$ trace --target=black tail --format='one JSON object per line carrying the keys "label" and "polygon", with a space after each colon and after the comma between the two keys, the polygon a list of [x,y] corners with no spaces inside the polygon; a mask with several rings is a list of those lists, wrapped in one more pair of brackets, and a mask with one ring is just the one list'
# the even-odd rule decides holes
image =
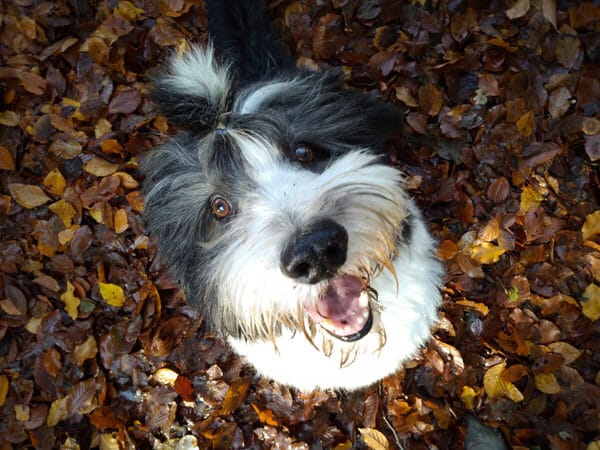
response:
{"label": "black tail", "polygon": [[270,20],[266,14],[265,0],[206,0],[208,16],[208,29],[216,48],[221,54],[224,60],[232,63],[234,68],[238,75],[238,81],[241,87],[253,82],[274,77],[281,73],[289,72],[294,69],[295,65],[293,60],[286,52],[283,45],[275,36],[270,25]]}

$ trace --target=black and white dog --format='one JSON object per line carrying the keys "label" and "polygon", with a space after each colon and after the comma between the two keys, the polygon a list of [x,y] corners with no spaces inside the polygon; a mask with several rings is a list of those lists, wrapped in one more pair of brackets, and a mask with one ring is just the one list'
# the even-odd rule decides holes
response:
{"label": "black and white dog", "polygon": [[417,208],[405,190],[402,173],[385,164],[383,145],[389,134],[400,127],[402,119],[395,108],[363,93],[342,89],[343,77],[339,71],[311,72],[297,69],[273,36],[264,9],[264,0],[207,0],[209,28],[213,43],[173,57],[151,93],[160,110],[183,131],[149,154],[142,166],[146,179],[146,219],[148,232],[158,240],[160,258],[183,289],[189,303],[198,308],[212,330],[255,366],[261,375],[300,389],[331,388],[357,389],[393,373],[425,343],[437,318],[442,268],[434,256],[434,243]]}

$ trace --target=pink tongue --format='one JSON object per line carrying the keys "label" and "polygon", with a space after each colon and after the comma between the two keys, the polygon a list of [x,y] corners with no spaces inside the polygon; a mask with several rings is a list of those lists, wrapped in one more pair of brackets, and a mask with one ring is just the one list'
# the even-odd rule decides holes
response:
{"label": "pink tongue", "polygon": [[351,275],[342,275],[331,280],[326,290],[320,297],[316,305],[311,305],[307,307],[307,311],[312,320],[319,323],[331,332],[340,336],[348,336],[357,333],[362,329],[368,316],[368,307],[360,306],[359,300],[363,286],[361,279]]}

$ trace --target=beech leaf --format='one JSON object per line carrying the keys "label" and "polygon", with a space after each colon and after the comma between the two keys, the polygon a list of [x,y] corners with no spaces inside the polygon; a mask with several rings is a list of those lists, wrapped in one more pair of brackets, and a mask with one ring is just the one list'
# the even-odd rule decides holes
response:
{"label": "beech leaf", "polygon": [[47,203],[50,199],[38,185],[30,185],[19,183],[9,183],[8,186],[11,195],[15,201],[17,203],[25,208],[32,209]]}
{"label": "beech leaf", "polygon": [[388,450],[390,447],[389,442],[383,433],[373,428],[358,428],[361,437],[370,450]]}
{"label": "beech leaf", "polygon": [[108,304],[115,307],[121,307],[124,305],[126,298],[123,289],[118,285],[113,284],[109,283],[98,282],[99,290],[101,295]]}

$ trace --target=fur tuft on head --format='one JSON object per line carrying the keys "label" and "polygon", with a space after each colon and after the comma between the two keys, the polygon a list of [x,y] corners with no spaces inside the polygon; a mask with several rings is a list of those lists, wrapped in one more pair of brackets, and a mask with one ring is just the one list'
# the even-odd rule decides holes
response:
{"label": "fur tuft on head", "polygon": [[229,64],[222,64],[217,60],[212,44],[202,48],[194,46],[182,55],[173,55],[168,62],[167,71],[155,80],[155,87],[150,91],[150,96],[161,112],[166,115],[168,119],[183,129],[197,133],[205,133],[214,127],[217,123],[219,116],[227,111],[231,101],[233,81],[229,69]]}

